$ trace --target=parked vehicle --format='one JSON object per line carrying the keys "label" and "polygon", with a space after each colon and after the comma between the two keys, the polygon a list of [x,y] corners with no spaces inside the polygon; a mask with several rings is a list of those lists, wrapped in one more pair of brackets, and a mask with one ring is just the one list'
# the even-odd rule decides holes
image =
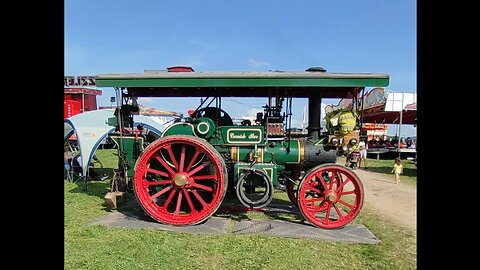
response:
{"label": "parked vehicle", "polygon": [[[159,222],[172,225],[193,225],[208,219],[219,207],[227,193],[235,195],[241,204],[249,208],[261,208],[267,206],[272,200],[274,189],[286,190],[293,205],[298,208],[306,220],[316,226],[329,229],[341,228],[353,220],[362,209],[364,192],[362,184],[357,175],[349,168],[335,163],[342,148],[339,139],[348,142],[354,139],[349,132],[342,134],[324,134],[320,132],[320,105],[323,98],[334,98],[355,97],[368,86],[388,86],[389,76],[385,74],[361,73],[328,73],[318,67],[304,72],[195,72],[190,68],[177,67],[164,72],[149,72],[137,74],[101,74],[96,77],[96,84],[101,87],[114,87],[122,97],[121,111],[108,121],[118,129],[109,136],[119,145],[119,169],[112,183],[112,190],[105,198],[111,202],[117,192],[133,191],[139,203],[148,215]],[[130,116],[138,109],[135,104],[138,97],[203,97],[197,108],[165,129],[161,137],[145,147],[141,132],[131,125]],[[234,123],[226,108],[222,106],[222,97],[264,97],[267,101],[263,111],[258,113],[256,121],[240,124]],[[309,98],[307,134],[291,133],[292,102],[293,98]]]}

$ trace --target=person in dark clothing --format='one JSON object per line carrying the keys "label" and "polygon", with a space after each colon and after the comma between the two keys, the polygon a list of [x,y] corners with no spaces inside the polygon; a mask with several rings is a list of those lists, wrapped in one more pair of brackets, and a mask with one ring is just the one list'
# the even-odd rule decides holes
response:
{"label": "person in dark clothing", "polygon": [[[80,174],[83,172],[82,167],[83,166],[82,159],[80,154],[77,154],[74,158],[73,156],[72,165],[73,169],[75,173]],[[88,167],[88,176],[90,177],[95,181],[103,181],[104,179],[97,173],[95,171],[93,167],[93,163],[90,163]],[[95,159],[95,156],[94,157],[93,159]],[[98,158],[96,159],[97,161],[98,159]]]}

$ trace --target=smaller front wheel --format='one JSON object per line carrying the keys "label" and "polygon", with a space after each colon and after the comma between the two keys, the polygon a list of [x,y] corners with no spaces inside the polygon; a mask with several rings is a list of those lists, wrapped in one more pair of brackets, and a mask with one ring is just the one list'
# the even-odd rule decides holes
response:
{"label": "smaller front wheel", "polygon": [[360,211],[363,204],[363,186],[357,175],[349,169],[343,166],[335,164],[324,164],[310,169],[301,182],[298,188],[298,194],[297,196],[299,209],[304,217],[315,226],[327,229],[335,229],[343,227],[355,219]]}

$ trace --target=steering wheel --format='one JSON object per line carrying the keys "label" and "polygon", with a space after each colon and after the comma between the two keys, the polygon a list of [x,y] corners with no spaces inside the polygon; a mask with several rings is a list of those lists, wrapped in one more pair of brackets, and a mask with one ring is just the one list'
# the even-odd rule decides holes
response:
{"label": "steering wheel", "polygon": [[218,118],[218,125],[221,126],[233,126],[233,122],[231,117],[228,114],[228,113],[223,110],[219,108],[213,107],[206,107],[197,111],[196,115],[195,116],[196,118],[205,117],[210,118],[215,124]]}

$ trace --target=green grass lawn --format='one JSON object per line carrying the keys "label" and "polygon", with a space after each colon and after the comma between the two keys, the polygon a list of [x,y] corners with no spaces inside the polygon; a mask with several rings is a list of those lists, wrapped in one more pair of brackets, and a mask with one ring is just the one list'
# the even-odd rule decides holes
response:
{"label": "green grass lawn", "polygon": [[[416,236],[392,224],[385,221],[365,207],[354,222],[366,225],[382,242],[375,245],[342,243],[305,239],[294,239],[253,235],[234,235],[230,234],[210,236],[162,231],[155,229],[121,229],[102,226],[87,226],[93,219],[108,212],[104,204],[103,197],[108,190],[108,180],[103,182],[88,182],[88,191],[84,191],[82,183],[70,183],[64,180],[65,212],[65,269],[416,269]],[[112,171],[116,164],[115,150],[98,150],[97,155],[105,165],[102,171],[111,177]],[[275,193],[275,202],[289,201],[285,193]],[[246,213],[250,218],[262,218],[262,213]],[[231,214],[230,218],[239,218]]]}

